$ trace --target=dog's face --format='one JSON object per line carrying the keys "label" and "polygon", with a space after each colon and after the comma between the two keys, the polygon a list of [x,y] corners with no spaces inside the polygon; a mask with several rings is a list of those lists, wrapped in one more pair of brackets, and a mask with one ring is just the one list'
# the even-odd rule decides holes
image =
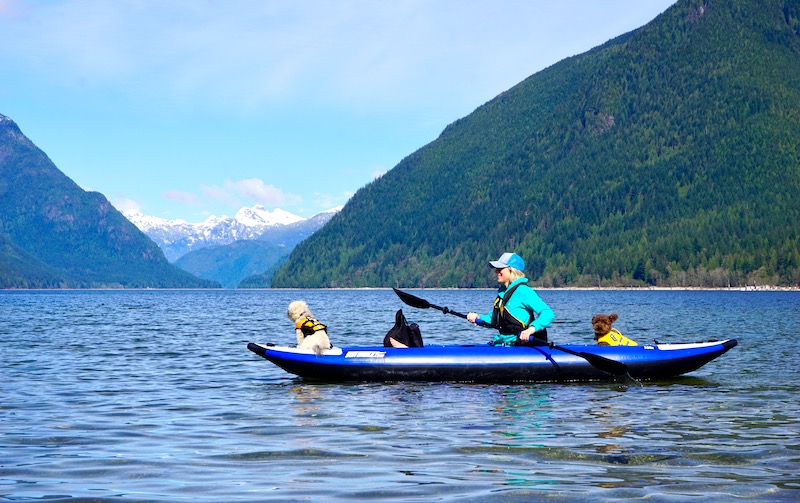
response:
{"label": "dog's face", "polygon": [[308,312],[308,308],[307,304],[303,301],[294,301],[289,304],[287,312],[287,316],[291,321],[295,322]]}
{"label": "dog's face", "polygon": [[598,314],[594,316],[591,321],[594,332],[596,336],[601,336],[605,335],[611,331],[612,326],[613,322],[617,320],[619,316],[615,313],[610,314]]}

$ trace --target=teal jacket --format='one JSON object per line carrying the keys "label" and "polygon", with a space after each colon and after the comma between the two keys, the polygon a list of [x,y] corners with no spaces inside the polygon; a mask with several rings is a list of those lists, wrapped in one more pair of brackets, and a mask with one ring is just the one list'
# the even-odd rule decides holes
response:
{"label": "teal jacket", "polygon": [[[521,321],[527,328],[533,325],[536,331],[542,330],[550,325],[554,319],[554,314],[552,310],[539,296],[534,290],[527,285],[528,279],[524,277],[513,281],[507,287],[503,286],[498,290],[498,297],[502,299],[506,291],[515,285],[521,283],[519,287],[514,291],[509,301],[505,306],[512,316]],[[490,325],[492,320],[492,312],[480,315],[480,318],[484,325]],[[505,335],[518,335],[516,334],[502,334]]]}

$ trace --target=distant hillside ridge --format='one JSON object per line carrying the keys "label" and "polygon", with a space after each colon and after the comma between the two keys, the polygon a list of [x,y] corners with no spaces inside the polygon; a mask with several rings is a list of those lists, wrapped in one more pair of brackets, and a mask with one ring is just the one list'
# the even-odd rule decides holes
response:
{"label": "distant hillside ridge", "polygon": [[199,279],[169,263],[159,248],[112,206],[102,194],[83,190],[55,166],[49,158],[24,135],[14,121],[0,114],[0,288],[180,288],[219,287],[218,283]]}
{"label": "distant hillside ridge", "polygon": [[[177,260],[174,265],[201,278],[217,281],[225,288],[238,288],[243,279],[263,275],[268,271],[274,272],[277,266],[285,261],[292,249],[258,240],[243,240],[220,246],[210,246],[188,253]],[[271,285],[271,273],[257,288],[267,288]]]}
{"label": "distant hillside ridge", "polygon": [[683,286],[800,285],[800,66],[800,0],[680,0],[647,25],[536,73],[447,127],[437,139],[409,155],[385,175],[359,190],[326,226],[296,247],[286,264],[272,278],[273,287],[489,287],[497,285],[486,263],[506,251],[516,251],[527,261],[525,271],[533,284],[544,286]]}

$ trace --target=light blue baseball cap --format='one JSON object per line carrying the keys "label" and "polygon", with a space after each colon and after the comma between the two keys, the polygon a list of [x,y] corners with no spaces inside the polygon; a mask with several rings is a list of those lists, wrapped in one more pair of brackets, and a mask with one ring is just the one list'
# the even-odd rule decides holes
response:
{"label": "light blue baseball cap", "polygon": [[524,261],[520,256],[515,253],[506,252],[501,255],[498,260],[494,261],[490,261],[490,265],[496,269],[501,269],[506,267],[510,267],[518,270],[523,272],[525,263]]}

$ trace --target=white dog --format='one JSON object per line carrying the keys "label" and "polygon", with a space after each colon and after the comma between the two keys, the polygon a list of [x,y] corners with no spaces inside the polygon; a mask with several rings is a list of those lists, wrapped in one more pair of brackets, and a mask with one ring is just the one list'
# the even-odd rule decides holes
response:
{"label": "white dog", "polygon": [[320,323],[309,310],[308,305],[303,301],[292,301],[288,307],[288,318],[295,323],[297,342],[297,347],[303,349],[311,349],[319,356],[326,350],[331,348],[332,346],[326,331],[326,326]]}

